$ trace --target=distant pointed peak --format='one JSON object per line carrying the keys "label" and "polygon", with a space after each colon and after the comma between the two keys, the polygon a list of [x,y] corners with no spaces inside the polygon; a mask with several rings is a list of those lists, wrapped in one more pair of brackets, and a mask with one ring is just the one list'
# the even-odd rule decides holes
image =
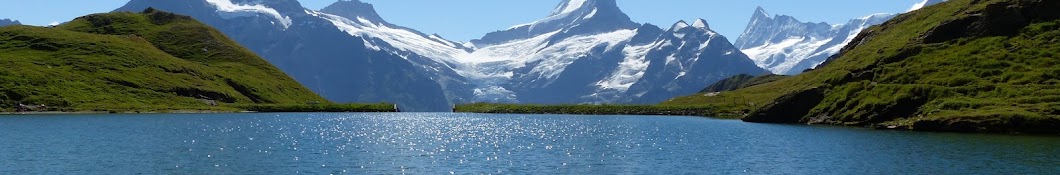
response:
{"label": "distant pointed peak", "polygon": [[554,9],[550,16],[559,16],[574,13],[581,11],[585,13],[596,10],[615,11],[619,11],[616,0],[564,0]]}
{"label": "distant pointed peak", "polygon": [[4,19],[0,19],[0,25],[21,25],[21,24],[18,20]]}
{"label": "distant pointed peak", "polygon": [[671,26],[671,30],[675,31],[680,30],[684,28],[690,27],[689,26],[689,25],[686,21],[682,20],[680,20]]}
{"label": "distant pointed peak", "polygon": [[700,18],[699,17],[692,25],[692,27],[694,27],[702,29],[710,29],[709,24],[704,19]]}
{"label": "distant pointed peak", "polygon": [[564,0],[554,9],[551,15],[557,15],[569,13],[576,11],[576,10],[581,8],[587,4],[585,3],[591,0]]}
{"label": "distant pointed peak", "polygon": [[756,10],[754,15],[756,16],[760,16],[769,17],[770,15],[763,7],[759,6],[757,6]]}

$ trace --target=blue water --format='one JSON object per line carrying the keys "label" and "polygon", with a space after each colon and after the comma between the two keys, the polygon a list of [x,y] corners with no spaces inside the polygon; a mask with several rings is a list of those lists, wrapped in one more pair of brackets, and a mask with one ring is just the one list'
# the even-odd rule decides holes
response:
{"label": "blue water", "polygon": [[261,114],[166,114],[144,115],[0,116],[0,174],[361,174],[748,174],[1060,174],[1060,138],[1056,137],[881,131],[867,129],[794,125],[757,124],[697,117],[530,115],[418,113],[265,113]]}

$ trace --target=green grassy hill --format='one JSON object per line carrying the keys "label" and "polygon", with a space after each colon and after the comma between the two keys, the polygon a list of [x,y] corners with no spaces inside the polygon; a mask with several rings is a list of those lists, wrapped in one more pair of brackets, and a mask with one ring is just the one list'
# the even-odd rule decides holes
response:
{"label": "green grassy hill", "polygon": [[721,92],[730,91],[744,88],[757,85],[768,83],[782,79],[789,76],[782,75],[768,74],[770,75],[755,76],[744,74],[733,76],[734,77],[727,78],[715,83],[700,91],[700,93]]}
{"label": "green grassy hill", "polygon": [[[219,32],[188,17],[148,9],[143,13],[117,13],[97,14],[81,17],[62,25],[52,28],[24,26],[12,26],[0,28],[0,110],[11,111],[19,102],[27,104],[47,104],[54,110],[77,111],[156,111],[179,110],[233,110],[232,105],[329,103],[256,55],[232,41]],[[223,105],[217,106],[208,105],[203,99],[213,100]]]}
{"label": "green grassy hill", "polygon": [[899,16],[889,22],[867,29],[839,54],[817,70],[769,83],[711,96],[695,95],[671,100],[665,105],[704,104],[729,107],[724,112],[748,111],[743,120],[755,122],[807,123],[865,126],[888,126],[918,130],[943,131],[1060,133],[1060,33],[1060,1],[1046,0],[950,0],[950,1]]}

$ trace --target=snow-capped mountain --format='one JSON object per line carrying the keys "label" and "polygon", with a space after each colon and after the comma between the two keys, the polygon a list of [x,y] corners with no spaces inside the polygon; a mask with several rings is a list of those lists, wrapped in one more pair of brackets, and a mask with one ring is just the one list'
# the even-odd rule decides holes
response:
{"label": "snow-capped mountain", "polygon": [[615,0],[565,0],[558,5],[552,13],[543,19],[488,34],[481,39],[472,41],[475,50],[462,60],[468,64],[469,78],[488,80],[477,81],[476,100],[503,100],[527,103],[655,103],[679,95],[691,94],[713,82],[737,74],[758,74],[766,72],[758,68],[723,37],[710,30],[705,20],[697,20],[692,26],[682,21],[665,31],[653,25],[638,25],[619,9]]}
{"label": "snow-capped mountain", "polygon": [[817,65],[836,52],[866,27],[883,22],[893,15],[881,14],[850,20],[847,24],[803,23],[790,16],[771,16],[759,7],[743,35],[733,44],[725,37],[713,31],[705,20],[679,21],[665,29],[654,25],[637,23],[619,9],[616,0],[564,0],[547,16],[539,20],[487,34],[481,38],[464,43],[447,40],[438,35],[424,33],[388,22],[376,12],[372,5],[355,0],[337,2],[318,11],[303,8],[296,0],[133,0],[118,11],[138,11],[150,7],[191,16],[224,32],[230,37],[256,52],[313,90],[332,100],[342,102],[396,102],[406,109],[422,111],[445,111],[454,103],[485,102],[513,102],[547,104],[568,103],[656,103],[677,96],[695,93],[713,82],[738,74],[756,75],[771,72],[794,74]]}
{"label": "snow-capped mountain", "polygon": [[21,23],[20,22],[16,20],[4,19],[0,19],[0,26],[17,25],[21,25]]}
{"label": "snow-capped mountain", "polygon": [[759,6],[755,12],[742,35],[736,40],[735,45],[754,60],[756,64],[777,74],[798,74],[807,69],[811,69],[824,62],[827,58],[836,53],[844,46],[856,37],[860,31],[870,26],[882,23],[892,18],[894,14],[874,14],[862,18],[852,19],[847,24],[833,25],[826,23],[815,23],[801,22],[791,16],[781,15],[771,16]]}
{"label": "snow-capped mountain", "polygon": [[[772,16],[759,6],[755,12],[742,35],[736,40],[735,45],[754,60],[756,64],[776,74],[792,75],[801,73],[806,70],[814,68],[824,62],[831,56],[837,53],[864,29],[887,21],[897,15],[884,13],[874,14],[850,20],[845,24],[834,25],[826,23],[817,23],[801,22],[792,16],[780,15]],[[914,5],[909,11],[943,2],[946,0],[925,0]]]}
{"label": "snow-capped mountain", "polygon": [[567,35],[590,34],[594,34],[610,32],[620,29],[631,29],[636,28],[638,24],[630,20],[630,18],[619,9],[616,2],[612,0],[564,0],[545,18],[526,24],[516,25],[506,30],[488,33],[483,38],[471,41],[471,43],[480,48],[505,43],[514,40],[527,39],[549,34],[559,31]]}
{"label": "snow-capped mountain", "polygon": [[438,82],[450,103],[462,103],[470,101],[473,86],[466,78],[455,70],[466,69],[463,63],[456,59],[462,58],[469,54],[470,49],[457,42],[450,41],[436,34],[427,35],[415,30],[390,23],[379,16],[372,5],[355,0],[350,1],[338,1],[324,8],[318,12],[310,12],[314,15],[328,20],[341,30],[351,35],[364,39],[365,47],[377,51],[387,52],[405,59],[414,64],[423,73],[429,76],[433,80]]}
{"label": "snow-capped mountain", "polygon": [[[399,104],[404,110],[421,111],[448,111],[451,104],[450,99],[446,94],[457,94],[460,90],[445,91],[439,82],[460,82],[465,80],[450,70],[443,69],[451,65],[442,58],[419,55],[428,52],[416,49],[434,45],[422,45],[410,46],[391,41],[395,38],[409,42],[420,42],[406,37],[407,33],[419,33],[390,25],[376,16],[349,14],[336,15],[305,9],[297,0],[133,0],[115,11],[141,11],[149,7],[190,16],[222,31],[231,38],[260,55],[314,91],[331,100],[339,102],[389,102]],[[340,2],[332,8],[336,12],[342,12],[344,8],[364,8],[356,2]],[[362,9],[351,9],[366,14],[375,14]],[[342,15],[360,17],[352,20]],[[355,4],[348,7],[345,3]]]}
{"label": "snow-capped mountain", "polygon": [[[632,53],[625,56],[619,71],[614,71],[609,78],[604,79],[597,83],[601,88],[590,97],[607,97],[593,95],[606,93],[619,92],[624,88],[626,84],[617,82],[628,82],[629,78],[642,77],[634,83],[628,85],[625,95],[633,98],[623,102],[642,103],[657,103],[678,96],[696,93],[704,87],[726,78],[740,74],[761,75],[769,72],[756,66],[750,58],[742,53],[725,37],[712,30],[704,19],[698,19],[690,25],[680,20],[650,43],[633,42],[623,52]],[[611,103],[616,101],[599,98],[605,102]],[[650,48],[645,51],[644,47]]]}
{"label": "snow-capped mountain", "polygon": [[324,8],[313,15],[318,15],[332,22],[342,30],[352,35],[366,38],[367,47],[380,50],[380,45],[389,45],[396,50],[392,52],[409,52],[429,58],[437,62],[453,65],[460,63],[453,59],[465,56],[469,51],[462,44],[447,40],[435,34],[427,35],[415,30],[389,23],[379,16],[371,4],[364,3],[357,0],[350,1],[339,1]]}

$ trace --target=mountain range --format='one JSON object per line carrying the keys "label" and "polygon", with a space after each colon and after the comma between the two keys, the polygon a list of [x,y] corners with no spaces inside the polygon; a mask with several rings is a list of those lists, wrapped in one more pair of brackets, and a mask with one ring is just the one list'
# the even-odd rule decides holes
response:
{"label": "mountain range", "polygon": [[[857,36],[863,30],[890,20],[898,14],[886,13],[879,13],[853,19],[844,24],[830,24],[822,22],[817,23],[807,22],[800,22],[796,17],[784,15],[771,16],[764,8],[758,6],[744,31],[734,44],[739,49],[753,59],[758,66],[770,70],[773,74],[794,75],[799,74],[806,70],[815,68],[837,53]],[[944,2],[946,0],[925,0],[914,5],[909,11]]]}
{"label": "mountain range", "polygon": [[743,34],[736,40],[735,45],[752,58],[758,66],[765,68],[776,74],[794,75],[802,72],[807,69],[811,69],[822,63],[829,57],[833,55],[858,35],[860,31],[871,26],[882,23],[892,18],[895,14],[875,14],[851,20],[847,24],[835,25],[824,23],[801,22],[794,17],[783,15],[770,16],[763,8],[758,7]]}
{"label": "mountain range", "polygon": [[759,7],[746,30],[734,43],[712,30],[706,20],[677,21],[666,28],[632,21],[618,6],[616,0],[562,0],[550,14],[538,20],[487,34],[481,38],[464,43],[451,41],[435,34],[427,34],[388,22],[376,12],[372,5],[355,0],[339,1],[320,10],[305,9],[297,0],[190,0],[183,1],[133,0],[115,11],[140,11],[149,7],[190,16],[219,30],[275,65],[312,90],[331,100],[339,102],[388,102],[400,104],[405,111],[447,111],[455,104],[479,102],[506,103],[563,104],[659,103],[673,97],[695,93],[712,83],[734,75],[795,74],[820,64],[856,36],[861,29],[884,21],[894,15],[875,15],[853,20],[843,26],[820,23],[802,23],[789,16],[771,16]]}
{"label": "mountain range", "polygon": [[0,19],[0,26],[17,25],[21,25],[21,23],[17,20],[4,19]]}
{"label": "mountain range", "polygon": [[705,20],[700,19],[690,23],[683,21],[676,22],[666,29],[650,24],[639,24],[630,20],[618,7],[615,0],[568,0],[562,2],[545,18],[526,24],[487,34],[481,39],[471,41],[474,50],[466,60],[471,67],[469,77],[488,80],[479,82],[476,96],[487,98],[482,100],[501,99],[521,103],[550,104],[605,103],[657,103],[676,95],[696,92],[712,82],[737,74],[762,74],[767,72],[756,66],[724,37],[711,30]]}

